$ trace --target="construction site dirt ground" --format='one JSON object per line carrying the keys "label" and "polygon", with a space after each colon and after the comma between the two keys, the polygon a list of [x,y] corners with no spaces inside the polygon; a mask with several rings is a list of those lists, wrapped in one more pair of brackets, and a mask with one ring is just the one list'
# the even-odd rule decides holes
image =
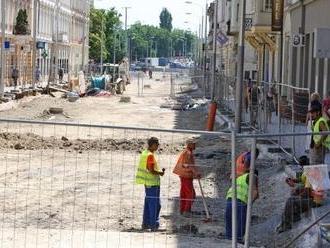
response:
{"label": "construction site dirt ground", "polygon": [[[180,133],[109,128],[94,128],[74,126],[23,124],[3,122],[0,125],[0,154],[2,158],[0,164],[0,237],[1,247],[184,247],[230,247],[230,242],[224,239],[224,225],[225,195],[230,185],[231,148],[230,135],[193,135]],[[205,130],[207,111],[206,105],[193,110],[177,111],[160,107],[170,95],[170,77],[155,73],[155,80],[144,79],[144,84],[151,85],[144,88],[144,96],[138,96],[138,87],[136,79],[128,87],[125,95],[132,97],[128,103],[120,102],[120,96],[100,97],[86,97],[72,103],[61,97],[40,96],[2,105],[1,118],[17,118],[39,120],[63,121],[71,123],[88,123],[153,128]],[[277,158],[263,152],[256,165],[259,170],[260,199],[255,202],[252,217],[251,242],[256,247],[281,247],[293,233],[278,236],[273,232],[290,191],[284,185],[284,170],[277,162]],[[146,139],[151,136],[157,136],[160,140],[160,148],[158,158],[160,166],[166,169],[165,175],[161,180],[161,198],[160,231],[156,233],[141,232],[141,228],[144,194],[144,187],[134,183],[139,154],[145,146]],[[180,185],[179,178],[172,173],[179,152],[183,149],[185,140],[192,136],[197,137],[196,161],[203,175],[202,184],[208,206],[212,215],[212,222],[204,223],[205,213],[199,188],[196,181],[195,186],[197,196],[193,208],[196,214],[191,218],[181,217],[178,210]],[[237,144],[237,152],[248,149],[249,142],[241,140]],[[52,107],[63,108],[64,114],[51,115],[47,110]],[[177,77],[176,83],[180,83],[181,78]]]}

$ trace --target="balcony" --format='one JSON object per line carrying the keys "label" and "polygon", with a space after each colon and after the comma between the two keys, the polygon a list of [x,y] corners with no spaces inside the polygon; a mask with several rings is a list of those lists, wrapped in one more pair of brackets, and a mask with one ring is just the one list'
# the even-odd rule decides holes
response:
{"label": "balcony", "polygon": [[248,17],[252,19],[252,24],[251,31],[262,32],[270,32],[271,30],[272,12],[272,7],[267,0],[257,0],[255,3],[255,8],[250,10],[247,9],[247,13]]}
{"label": "balcony", "polygon": [[58,36],[58,40],[55,33],[53,36],[53,40],[56,41],[57,39],[57,42],[66,43],[70,42],[69,41],[69,38],[67,33],[59,33]]}

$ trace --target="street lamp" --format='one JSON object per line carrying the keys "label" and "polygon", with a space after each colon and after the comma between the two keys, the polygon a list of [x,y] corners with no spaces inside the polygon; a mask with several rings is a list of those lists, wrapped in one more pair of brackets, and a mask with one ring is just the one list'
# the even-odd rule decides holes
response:
{"label": "street lamp", "polygon": [[[204,94],[206,91],[206,67],[207,55],[206,51],[207,45],[207,16],[208,4],[208,0],[205,0],[205,8],[204,10],[203,6],[196,2],[187,0],[184,2],[189,5],[189,4],[198,6],[201,9],[202,13],[202,20],[201,35],[200,35],[202,42],[203,45],[204,43],[204,48],[202,52],[203,52],[203,57],[202,61],[203,67],[203,76]],[[204,40],[203,37],[203,31],[204,33]],[[205,22],[204,20],[205,17]]]}

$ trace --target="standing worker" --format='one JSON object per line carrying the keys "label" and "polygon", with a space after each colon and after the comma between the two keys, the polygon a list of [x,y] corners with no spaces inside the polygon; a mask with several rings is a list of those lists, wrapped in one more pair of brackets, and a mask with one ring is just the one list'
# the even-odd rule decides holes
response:
{"label": "standing worker", "polygon": [[151,68],[149,68],[148,73],[149,75],[149,79],[152,79],[152,75],[153,73]]}
{"label": "standing worker", "polygon": [[[244,241],[245,230],[246,222],[247,209],[249,186],[249,171],[248,171],[236,179],[237,195],[237,239],[239,243],[243,243]],[[226,239],[232,239],[232,203],[233,191],[231,187],[226,194],[227,201],[225,214],[226,230]],[[252,196],[254,202],[258,197],[258,173],[255,169],[255,179],[253,183],[253,190]]]}
{"label": "standing worker", "polygon": [[188,139],[186,142],[186,147],[181,153],[179,157],[175,167],[173,173],[179,175],[181,183],[180,196],[180,214],[186,217],[191,217],[191,210],[193,202],[195,198],[195,192],[193,184],[193,179],[200,179],[201,175],[198,171],[195,165],[195,161],[193,152],[196,147],[196,143],[194,139]]}
{"label": "standing worker", "polygon": [[58,72],[59,78],[59,82],[62,83],[64,75],[64,69],[62,68],[60,68]]}
{"label": "standing worker", "polygon": [[260,91],[256,82],[254,80],[252,88],[249,89],[249,98],[250,116],[250,121],[252,126],[256,126],[257,124],[258,113],[259,103],[259,96],[261,92]]}
{"label": "standing worker", "polygon": [[[310,162],[312,165],[317,164],[324,164],[322,163],[330,164],[330,156],[329,152],[330,144],[330,136],[326,135],[321,135],[313,134],[312,137],[310,147]],[[312,121],[312,132],[315,133],[329,131],[328,121],[322,116],[322,105],[318,102],[311,103],[310,110],[309,110]]]}
{"label": "standing worker", "polygon": [[15,66],[12,71],[12,77],[15,89],[16,89],[18,81],[19,75],[19,71]]}
{"label": "standing worker", "polygon": [[161,172],[154,154],[158,150],[159,144],[159,140],[155,137],[151,137],[148,141],[148,149],[144,150],[140,156],[140,159],[136,176],[136,183],[145,185],[145,194],[144,207],[142,229],[151,229],[151,231],[157,231],[159,227],[159,215],[161,207],[160,202],[160,176],[164,176],[165,171],[164,167]]}

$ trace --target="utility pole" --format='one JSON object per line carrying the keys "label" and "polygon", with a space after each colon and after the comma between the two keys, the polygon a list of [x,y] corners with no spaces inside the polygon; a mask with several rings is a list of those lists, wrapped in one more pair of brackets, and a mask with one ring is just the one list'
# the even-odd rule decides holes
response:
{"label": "utility pole", "polygon": [[213,58],[212,77],[212,95],[211,97],[212,101],[215,101],[215,93],[216,75],[216,62],[217,44],[217,34],[218,10],[218,0],[215,0],[214,12],[213,23]]}
{"label": "utility pole", "polygon": [[37,10],[39,7],[39,0],[34,0],[33,11],[33,45],[32,50],[33,48],[32,59],[32,88],[35,89],[36,75],[36,57],[37,49],[36,45],[37,41],[37,34],[38,24],[37,26],[38,19]]}
{"label": "utility pole", "polygon": [[[116,64],[116,46],[117,34],[115,30],[114,35],[114,41],[113,56],[113,64]],[[115,75],[115,70],[113,70],[113,73],[112,77],[114,81]]]}
{"label": "utility pole", "polygon": [[0,97],[3,97],[4,95],[5,81],[4,83],[5,73],[5,57],[4,44],[6,37],[5,31],[6,29],[6,25],[5,21],[6,21],[5,15],[6,3],[5,5],[6,0],[1,0],[1,10],[2,18],[1,31],[2,35],[1,42],[1,73],[0,92]]}
{"label": "utility pole", "polygon": [[[84,13],[84,24],[83,29],[82,46],[82,59],[81,70],[84,71],[85,59],[85,55],[86,39],[86,31],[90,29],[88,28],[89,24],[89,11],[85,12]],[[90,10],[88,9],[91,7],[87,6],[90,4],[87,2],[86,2],[86,9]]]}
{"label": "utility pole", "polygon": [[127,24],[128,15],[127,11],[128,13],[128,9],[130,9],[130,7],[123,7],[125,10],[125,46],[126,56],[128,59],[128,52],[129,54],[128,47],[128,39]]}
{"label": "utility pole", "polygon": [[246,0],[242,0],[241,9],[241,14],[240,33],[238,51],[238,73],[236,81],[236,103],[235,124],[235,128],[238,133],[242,132],[241,131],[241,127],[242,107],[242,94],[243,86],[242,88],[244,69],[244,53],[245,49],[244,45],[245,35],[245,18]]}
{"label": "utility pole", "polygon": [[207,0],[206,0],[205,11],[205,21],[204,26],[205,24],[204,33],[203,54],[204,59],[202,60],[204,61],[203,66],[203,79],[204,95],[205,93],[204,98],[206,95],[206,73],[207,55],[208,46],[207,41],[207,15],[208,7]]}
{"label": "utility pole", "polygon": [[55,36],[54,51],[54,61],[53,61],[50,63],[54,66],[51,67],[54,67],[53,77],[52,77],[54,81],[56,80],[56,76],[58,73],[58,59],[59,51],[58,47],[59,33],[59,8],[60,10],[59,4],[59,0],[57,0],[56,3],[55,12],[56,10],[55,17]]}
{"label": "utility pole", "polygon": [[104,22],[103,17],[102,15],[101,24],[101,53],[100,57],[101,69],[101,76],[103,73],[103,48],[104,34],[103,36],[104,28]]}

